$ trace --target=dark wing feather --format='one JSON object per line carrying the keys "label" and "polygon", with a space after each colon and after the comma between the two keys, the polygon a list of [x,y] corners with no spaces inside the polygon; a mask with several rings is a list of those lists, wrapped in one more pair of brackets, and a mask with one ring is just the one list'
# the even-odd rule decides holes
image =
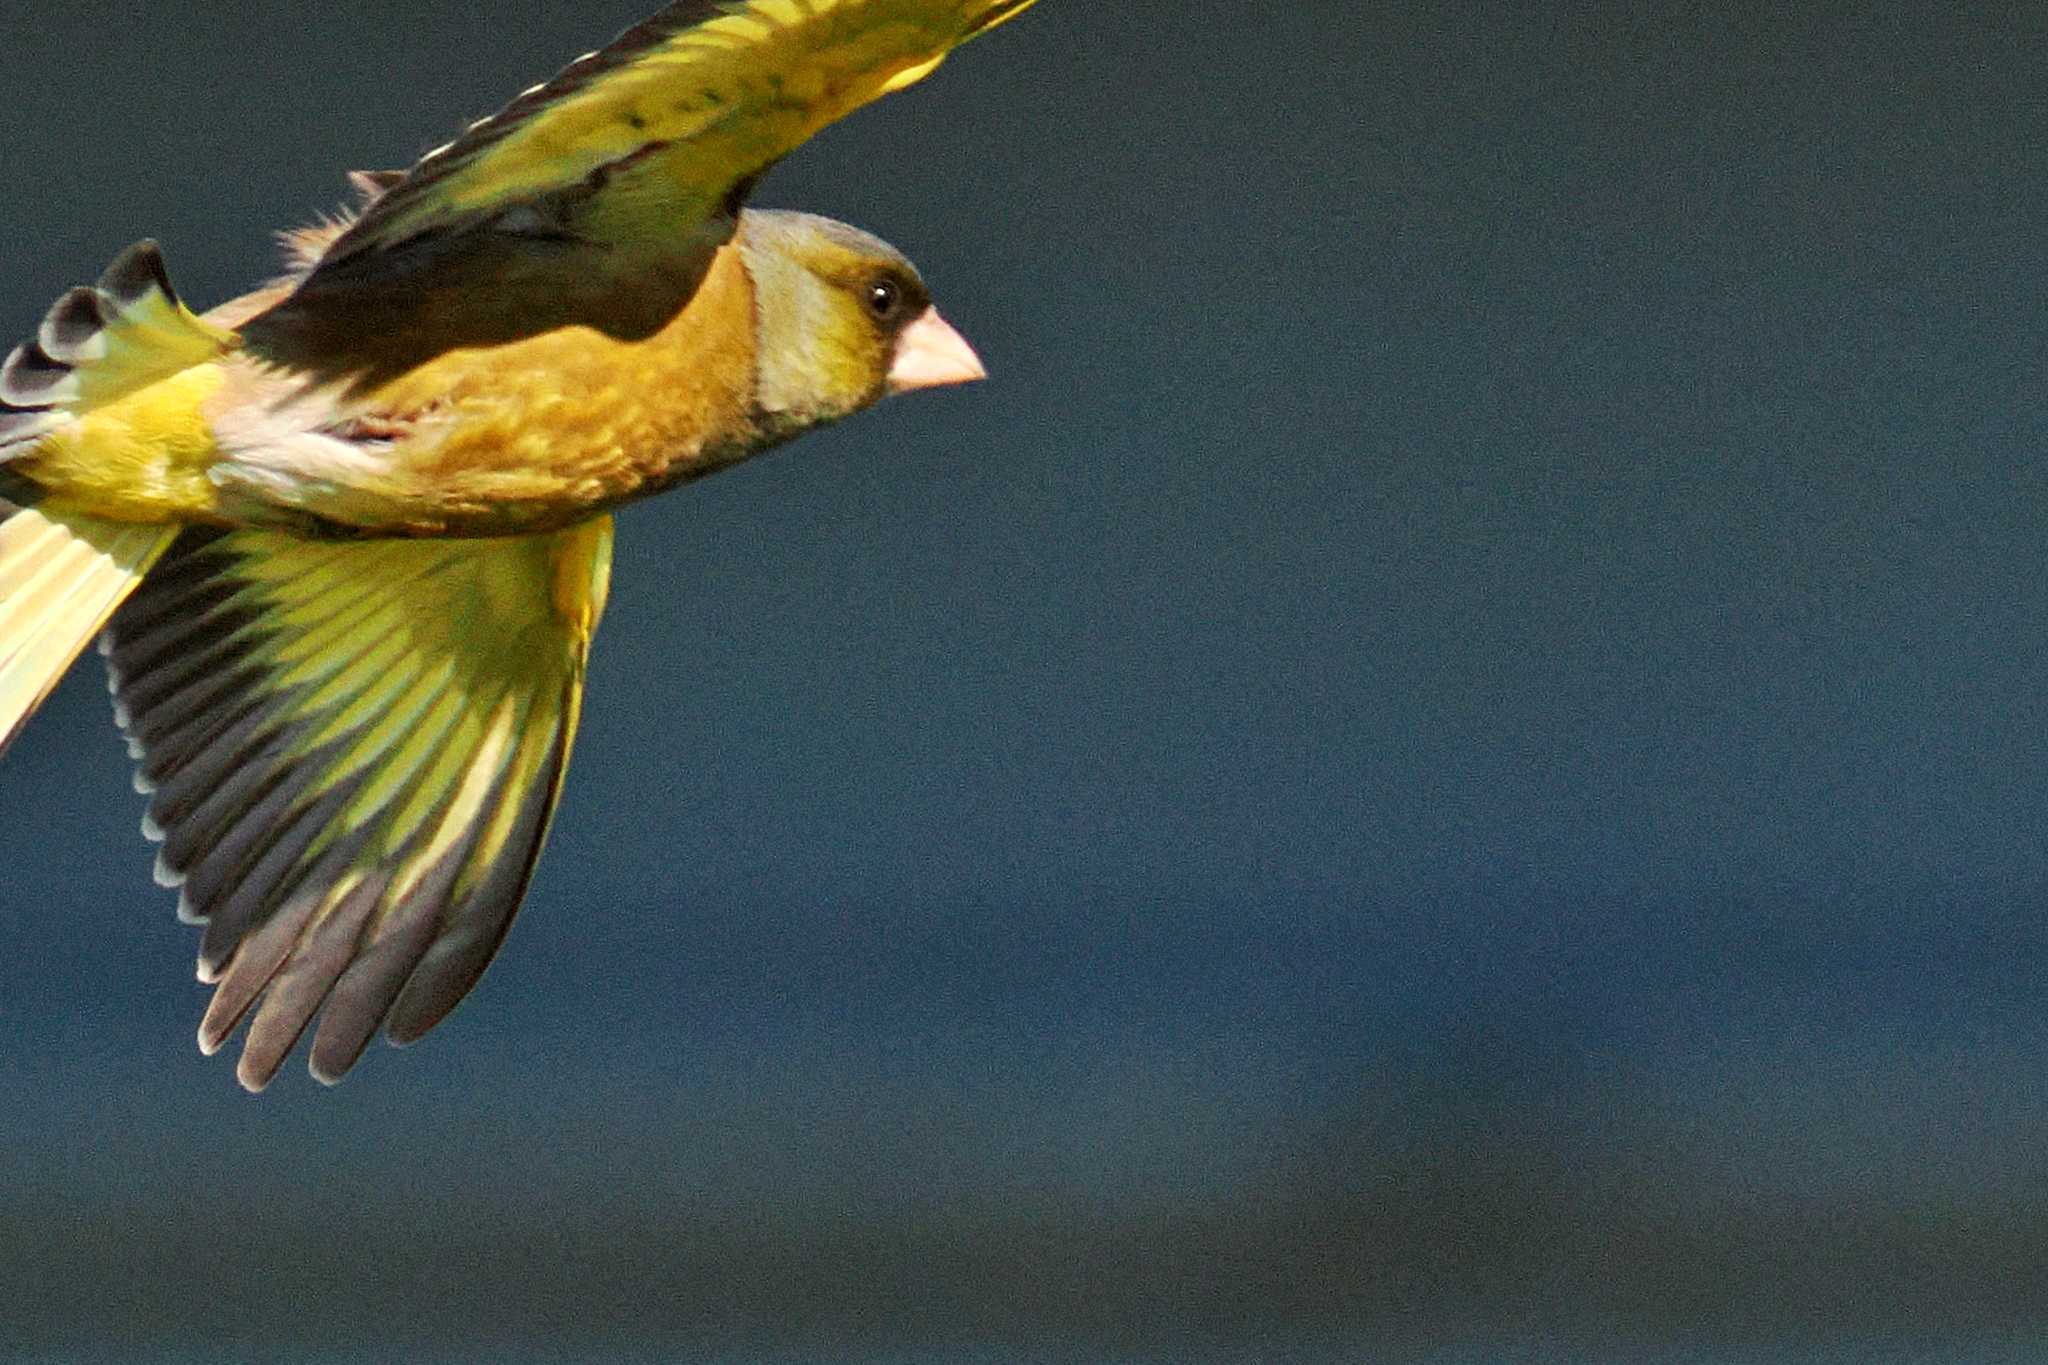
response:
{"label": "dark wing feather", "polygon": [[115,618],[104,640],[120,718],[138,761],[138,786],[153,795],[146,830],[161,841],[158,878],[181,889],[180,915],[204,926],[199,975],[218,988],[199,1035],[210,1053],[253,1013],[238,1075],[252,1090],[265,1086],[317,1014],[312,1071],[332,1083],[352,1065],[382,1023],[396,1042],[415,1041],[450,1011],[482,975],[519,905],[544,840],[573,741],[589,639],[602,608],[611,536],[608,519],[547,537],[482,541],[309,542],[266,532],[189,530]]}
{"label": "dark wing feather", "polygon": [[323,378],[375,385],[456,347],[500,344],[579,323],[627,340],[645,338],[672,320],[697,288],[718,248],[731,238],[740,204],[760,174],[827,124],[931,71],[958,44],[1029,6],[1026,0],[679,0],[429,155],[377,197],[288,297],[241,329],[248,348],[269,360]]}

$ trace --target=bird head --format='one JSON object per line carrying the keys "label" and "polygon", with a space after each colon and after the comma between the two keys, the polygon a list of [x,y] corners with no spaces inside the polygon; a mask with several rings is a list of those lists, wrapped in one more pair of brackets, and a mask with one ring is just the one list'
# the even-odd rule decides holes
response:
{"label": "bird head", "polygon": [[987,374],[970,345],[939,314],[919,273],[901,253],[872,235],[833,220],[806,214],[753,210],[742,215],[735,241],[754,287],[757,352],[757,406],[773,423],[792,431],[850,416],[889,395],[983,379]]}

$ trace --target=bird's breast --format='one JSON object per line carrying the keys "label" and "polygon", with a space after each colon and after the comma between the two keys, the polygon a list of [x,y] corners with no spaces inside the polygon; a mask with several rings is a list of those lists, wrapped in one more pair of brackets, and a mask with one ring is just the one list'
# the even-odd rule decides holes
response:
{"label": "bird's breast", "polygon": [[453,352],[369,394],[353,428],[386,445],[378,489],[359,490],[403,504],[416,532],[496,534],[561,526],[745,458],[767,443],[754,418],[755,370],[753,291],[735,251],[723,251],[695,297],[667,328],[642,342],[622,341],[585,326],[566,328],[508,345]]}

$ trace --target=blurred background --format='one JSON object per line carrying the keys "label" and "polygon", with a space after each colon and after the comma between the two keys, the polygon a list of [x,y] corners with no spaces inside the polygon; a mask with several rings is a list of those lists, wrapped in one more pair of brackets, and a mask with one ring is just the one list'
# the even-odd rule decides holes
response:
{"label": "blurred background", "polygon": [[[333,1093],[294,1067],[260,1100],[195,1051],[194,939],[157,889],[96,663],[77,671],[0,772],[0,1359],[1036,1360],[2038,1360],[2048,1349],[2048,918],[2048,515],[2041,225],[2048,217],[2048,8],[1914,5],[1093,4],[1052,0],[779,168],[758,201],[847,217],[909,251],[996,376],[978,388],[906,401],[626,515],[576,768],[527,910],[475,998],[418,1050],[378,1053]],[[187,298],[214,303],[271,271],[270,233],[340,202],[344,170],[401,165],[647,11],[649,2],[49,4],[0,44],[0,320],[17,333],[135,237],[158,235]]]}

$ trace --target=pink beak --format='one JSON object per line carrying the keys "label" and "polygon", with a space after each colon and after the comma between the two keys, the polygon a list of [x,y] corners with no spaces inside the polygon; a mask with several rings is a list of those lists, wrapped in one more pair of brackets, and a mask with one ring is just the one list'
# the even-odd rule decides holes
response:
{"label": "pink beak", "polygon": [[918,317],[900,334],[887,378],[886,391],[892,395],[930,388],[974,382],[988,377],[985,368],[966,340],[931,307]]}

